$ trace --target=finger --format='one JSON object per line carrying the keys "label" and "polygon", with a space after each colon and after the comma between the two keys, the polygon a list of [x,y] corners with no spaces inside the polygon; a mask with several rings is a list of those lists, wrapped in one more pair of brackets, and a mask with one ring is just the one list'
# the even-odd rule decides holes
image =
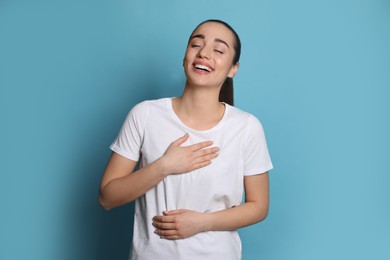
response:
{"label": "finger", "polygon": [[214,157],[207,158],[210,159],[215,158],[218,154],[219,148],[217,147],[213,147],[211,148],[210,148],[199,150],[193,153],[194,155],[194,157],[201,157],[210,155],[212,156],[216,156]]}
{"label": "finger", "polygon": [[211,154],[194,159],[193,163],[191,167],[191,171],[207,166],[211,164],[213,159],[214,159],[219,155],[215,153],[216,154]]}
{"label": "finger", "polygon": [[158,222],[154,221],[152,224],[156,229],[163,230],[172,230],[176,229],[176,224],[174,223],[168,223]]}
{"label": "finger", "polygon": [[186,209],[179,209],[177,210],[163,211],[163,214],[166,216],[175,215],[183,213],[187,211]]}
{"label": "finger", "polygon": [[179,146],[185,142],[189,138],[189,134],[187,133],[184,134],[184,135],[173,142],[172,144],[176,146]]}
{"label": "finger", "polygon": [[165,223],[174,223],[175,217],[173,216],[155,216],[154,218],[153,216],[153,221]]}
{"label": "finger", "polygon": [[212,163],[211,160],[207,160],[209,161],[204,161],[197,163],[193,164],[191,171],[201,168],[205,167],[211,164]]}
{"label": "finger", "polygon": [[161,237],[176,236],[178,236],[177,230],[165,230],[157,229],[153,232],[156,234],[160,236]]}
{"label": "finger", "polygon": [[177,235],[173,235],[175,236],[160,236],[161,239],[174,240],[178,240],[183,238]]}
{"label": "finger", "polygon": [[213,141],[206,141],[198,143],[188,146],[189,149],[194,152],[195,151],[202,149],[209,146],[213,144]]}

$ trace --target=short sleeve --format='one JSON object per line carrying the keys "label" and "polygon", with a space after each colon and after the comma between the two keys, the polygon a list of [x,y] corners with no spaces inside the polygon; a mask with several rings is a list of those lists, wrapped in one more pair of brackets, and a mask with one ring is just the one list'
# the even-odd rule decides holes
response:
{"label": "short sleeve", "polygon": [[128,114],[120,130],[118,135],[112,144],[111,143],[110,149],[118,154],[127,158],[134,161],[138,161],[140,157],[140,150],[142,146],[145,126],[147,121],[148,115],[148,107],[146,102],[142,102],[133,107]]}
{"label": "short sleeve", "polygon": [[263,128],[259,120],[255,116],[251,115],[249,116],[247,125],[243,148],[244,152],[244,175],[247,176],[259,174],[264,173],[272,169],[273,167],[268,150],[267,144]]}

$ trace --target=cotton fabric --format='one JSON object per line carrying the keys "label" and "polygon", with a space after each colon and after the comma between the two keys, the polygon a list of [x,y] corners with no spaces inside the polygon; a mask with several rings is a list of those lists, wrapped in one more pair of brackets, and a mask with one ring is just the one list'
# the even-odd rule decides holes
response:
{"label": "cotton fabric", "polygon": [[141,102],[130,111],[116,139],[110,147],[115,152],[131,160],[136,161],[140,160],[140,167],[144,167],[161,157],[172,142],[188,132],[190,138],[182,145],[185,146],[212,139],[214,145],[220,148],[218,157],[214,159],[209,166],[187,173],[169,176],[136,200],[131,260],[177,259],[194,260],[205,259],[220,260],[241,259],[241,242],[237,231],[217,231],[203,232],[188,238],[174,241],[162,239],[154,233],[155,229],[152,225],[152,218],[166,210],[187,209],[203,212],[213,212],[237,206],[241,203],[244,189],[243,184],[244,176],[266,173],[273,167],[269,154],[262,125],[256,117],[235,107],[225,104],[225,112],[220,122],[212,128],[204,131],[200,131],[192,129],[183,123],[175,113],[172,107],[172,98],[159,99]]}

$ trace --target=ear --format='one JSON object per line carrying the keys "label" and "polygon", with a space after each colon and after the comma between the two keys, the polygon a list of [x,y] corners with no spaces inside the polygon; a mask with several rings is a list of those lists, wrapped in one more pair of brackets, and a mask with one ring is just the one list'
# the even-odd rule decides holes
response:
{"label": "ear", "polygon": [[238,62],[232,66],[228,74],[228,77],[233,78],[236,73],[237,73],[239,66],[239,62]]}

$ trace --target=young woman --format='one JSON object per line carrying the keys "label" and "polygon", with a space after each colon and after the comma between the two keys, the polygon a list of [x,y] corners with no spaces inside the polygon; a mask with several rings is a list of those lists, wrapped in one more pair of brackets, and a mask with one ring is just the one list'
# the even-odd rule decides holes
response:
{"label": "young woman", "polygon": [[[238,70],[241,44],[238,35],[227,23],[217,20],[209,20],[200,24],[190,36],[183,63],[186,81],[182,97],[145,101],[137,105],[131,110],[111,148],[113,152],[101,181],[99,203],[107,210],[136,200],[133,242],[131,256],[132,260],[179,259],[192,260],[207,259],[220,260],[241,259],[241,242],[236,229],[259,222],[267,216],[269,203],[268,186],[268,172],[272,167],[262,126],[254,116],[233,106],[232,89],[232,79]],[[140,168],[133,172],[138,161],[140,161]],[[241,202],[245,190],[245,202]]]}

